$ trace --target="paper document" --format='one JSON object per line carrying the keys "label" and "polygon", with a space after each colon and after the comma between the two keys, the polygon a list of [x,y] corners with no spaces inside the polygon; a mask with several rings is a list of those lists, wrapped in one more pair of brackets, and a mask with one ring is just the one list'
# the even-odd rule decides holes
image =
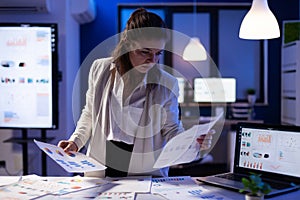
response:
{"label": "paper document", "polygon": [[152,182],[151,193],[156,194],[164,193],[164,192],[172,190],[177,191],[178,189],[196,187],[194,186],[198,186],[196,182],[189,176],[177,176],[175,177],[166,177],[156,178],[152,178]]}
{"label": "paper document", "polygon": [[86,155],[79,152],[71,152],[67,153],[63,151],[63,149],[57,146],[51,144],[45,143],[35,140],[34,141],[38,147],[43,151],[59,165],[65,169],[68,172],[74,173],[75,172],[79,173],[92,171],[103,170],[107,168],[92,158],[87,156]]}
{"label": "paper document", "polygon": [[221,194],[214,191],[211,191],[207,189],[202,186],[193,186],[195,187],[184,188],[180,188],[177,190],[168,190],[164,192],[158,193],[159,194],[169,200],[179,199],[183,199],[194,200],[192,199],[199,200],[232,200],[232,198],[229,198]]}
{"label": "paper document", "polygon": [[[101,184],[104,180],[106,184],[102,184],[97,187],[90,187],[90,188],[78,191],[66,193],[60,195],[56,195],[57,199],[77,199],[75,200],[82,199],[120,199],[135,200],[135,193],[150,193],[152,180],[151,176],[130,176],[128,177],[115,177],[113,178],[107,177],[104,179],[99,179]],[[55,199],[55,195],[48,195],[48,198],[44,200],[51,200]],[[86,178],[85,183],[90,181]],[[91,177],[86,177],[87,178]]]}
{"label": "paper document", "polygon": [[94,199],[92,200],[102,199],[119,200],[123,199],[130,200],[134,200],[135,198],[135,193],[133,192],[108,192],[109,188],[114,184],[105,184],[107,185],[102,185],[98,187],[95,187],[82,190],[70,193],[59,195],[48,194],[48,195],[42,198],[38,198],[38,199],[45,200],[63,200],[61,199],[68,200],[83,200]]}
{"label": "paper document", "polygon": [[230,199],[222,195],[198,185],[190,176],[176,176],[178,177],[173,177],[153,178],[152,180],[152,184],[151,193],[156,194],[158,194],[163,197],[170,200],[179,199],[185,199],[192,200],[190,199],[223,200],[228,200]]}
{"label": "paper document", "polygon": [[52,195],[51,200],[53,200],[55,196],[59,196],[71,193],[72,194],[77,192],[84,191],[89,188],[93,188],[97,187],[98,188],[103,187],[109,182],[104,179],[95,178],[89,177],[78,177],[80,176],[72,177],[42,177],[35,175],[31,175],[27,176],[23,176],[23,179],[14,183],[9,184],[0,187],[0,199],[28,200],[31,199],[44,199],[44,197]]}
{"label": "paper document", "polygon": [[179,134],[173,138],[166,144],[154,165],[153,168],[161,168],[173,165],[190,162],[196,159],[200,149],[200,146],[196,140],[200,135],[207,134],[208,132],[214,125],[223,115],[223,113],[219,114],[214,120],[210,122],[205,124],[195,125],[191,128]]}
{"label": "paper document", "polygon": [[106,180],[112,184],[115,186],[106,191],[107,192],[130,192],[145,193],[149,193],[151,189],[151,183],[152,179],[151,176],[129,176],[127,177],[119,177],[121,178],[115,177],[106,177]]}

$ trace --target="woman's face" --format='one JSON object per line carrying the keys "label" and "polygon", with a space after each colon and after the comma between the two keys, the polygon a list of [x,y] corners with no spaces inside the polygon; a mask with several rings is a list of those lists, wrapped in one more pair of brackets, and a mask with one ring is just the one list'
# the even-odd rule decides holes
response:
{"label": "woman's face", "polygon": [[137,45],[139,47],[134,50],[129,52],[129,58],[133,67],[142,73],[147,73],[159,60],[163,52],[163,50],[165,46],[165,40],[161,39],[162,40],[140,40]]}

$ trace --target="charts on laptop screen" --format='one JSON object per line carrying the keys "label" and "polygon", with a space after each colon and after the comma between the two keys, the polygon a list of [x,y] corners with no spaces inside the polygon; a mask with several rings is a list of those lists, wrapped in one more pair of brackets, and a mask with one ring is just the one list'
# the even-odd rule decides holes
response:
{"label": "charts on laptop screen", "polygon": [[232,78],[195,78],[194,81],[194,102],[235,102],[236,100],[236,79]]}
{"label": "charts on laptop screen", "polygon": [[33,23],[15,24],[7,24],[1,23],[0,26],[0,92],[1,96],[0,105],[0,128],[47,128],[52,129],[57,128],[58,116],[58,91],[57,68],[57,24],[37,24]]}
{"label": "charts on laptop screen", "polygon": [[300,133],[298,132],[277,130],[268,130],[249,128],[244,127],[239,134],[241,134],[240,138],[239,167],[250,169],[259,170],[292,176],[300,177],[300,161],[299,157],[300,153]]}

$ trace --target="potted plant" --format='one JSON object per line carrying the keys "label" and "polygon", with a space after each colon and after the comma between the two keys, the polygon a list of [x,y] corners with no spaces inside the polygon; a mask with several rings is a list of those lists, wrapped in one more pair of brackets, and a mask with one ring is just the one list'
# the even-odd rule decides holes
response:
{"label": "potted plant", "polygon": [[263,182],[260,176],[262,176],[259,174],[251,173],[248,180],[248,178],[242,178],[242,182],[244,186],[244,188],[239,190],[240,193],[246,192],[245,199],[248,200],[262,200],[264,199],[264,195],[270,193],[272,189],[270,185],[267,183]]}
{"label": "potted plant", "polygon": [[248,87],[247,92],[248,103],[252,106],[255,104],[256,100],[256,93],[255,89],[251,88],[249,88]]}
{"label": "potted plant", "polygon": [[255,95],[256,91],[254,90],[256,89],[250,88],[247,89],[247,94],[250,95]]}

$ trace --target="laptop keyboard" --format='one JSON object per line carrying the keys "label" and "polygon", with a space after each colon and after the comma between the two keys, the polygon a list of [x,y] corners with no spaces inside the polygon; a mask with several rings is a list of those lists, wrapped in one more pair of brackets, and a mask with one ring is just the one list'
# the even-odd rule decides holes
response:
{"label": "laptop keyboard", "polygon": [[[241,181],[242,178],[245,177],[247,178],[247,176],[230,173],[226,173],[228,174],[224,174],[216,175],[216,177],[223,178],[230,180]],[[272,188],[277,189],[282,189],[290,187],[292,185],[290,185],[286,183],[277,182],[271,181],[265,181],[269,183]]]}
{"label": "laptop keyboard", "polygon": [[216,177],[228,179],[230,180],[241,181],[242,178],[245,177],[247,176],[244,176],[240,175],[229,173],[225,174],[216,175]]}
{"label": "laptop keyboard", "polygon": [[292,186],[285,183],[280,183],[272,182],[268,182],[271,187],[275,189],[279,189],[277,190],[288,188]]}

